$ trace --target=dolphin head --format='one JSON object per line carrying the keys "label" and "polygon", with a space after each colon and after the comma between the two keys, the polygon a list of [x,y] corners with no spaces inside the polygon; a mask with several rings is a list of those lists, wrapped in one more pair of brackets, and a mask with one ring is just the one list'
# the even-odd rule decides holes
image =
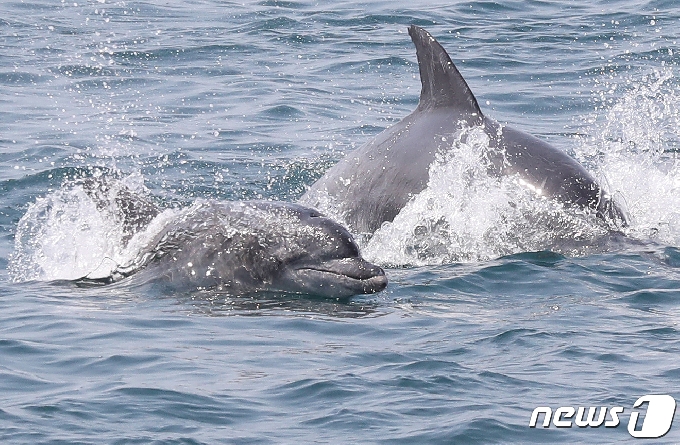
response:
{"label": "dolphin head", "polygon": [[344,227],[313,209],[292,203],[264,201],[239,201],[235,202],[203,202],[186,209],[160,230],[129,266],[119,267],[115,274],[123,278],[129,276],[134,284],[158,283],[168,289],[212,288],[240,294],[262,291],[276,291],[314,295],[335,298],[345,298],[359,294],[375,293],[385,288],[387,281],[384,271],[379,267],[363,259],[351,235]]}
{"label": "dolphin head", "polygon": [[269,243],[267,257],[275,260],[277,272],[272,281],[273,288],[283,291],[310,294],[327,297],[344,298],[359,294],[368,294],[382,291],[387,286],[387,279],[382,269],[362,258],[358,247],[350,233],[341,225],[311,208],[289,203],[255,202],[251,204],[275,217],[271,220],[278,226],[275,242]]}

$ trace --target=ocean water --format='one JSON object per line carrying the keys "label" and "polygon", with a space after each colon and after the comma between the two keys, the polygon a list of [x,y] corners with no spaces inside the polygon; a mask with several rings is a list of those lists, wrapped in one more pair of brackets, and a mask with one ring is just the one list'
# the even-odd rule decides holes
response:
{"label": "ocean water", "polygon": [[[611,443],[636,442],[627,429],[636,399],[650,393],[680,397],[680,168],[676,157],[680,146],[680,11],[674,1],[565,1],[335,2],[271,1],[238,3],[217,1],[15,0],[0,4],[0,442],[9,444],[264,443]],[[632,223],[621,235],[610,235],[592,220],[526,194],[516,183],[486,177],[478,158],[487,141],[473,129],[431,168],[428,188],[370,240],[360,237],[364,256],[384,266],[391,283],[383,292],[342,301],[290,295],[226,295],[209,291],[166,293],[121,287],[77,287],[72,281],[120,252],[120,227],[103,217],[75,184],[78,179],[106,172],[168,209],[183,208],[198,199],[266,199],[294,201],[336,161],[415,109],[420,89],[415,52],[406,30],[411,23],[427,28],[448,51],[489,116],[542,138],[578,158],[628,210]],[[537,407],[624,407],[617,428],[529,428],[531,413]],[[680,442],[678,423],[653,444]]]}

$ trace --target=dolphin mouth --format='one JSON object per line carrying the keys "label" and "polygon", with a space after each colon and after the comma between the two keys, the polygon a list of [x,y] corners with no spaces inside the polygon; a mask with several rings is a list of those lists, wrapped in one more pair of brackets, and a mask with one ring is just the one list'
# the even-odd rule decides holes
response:
{"label": "dolphin mouth", "polygon": [[303,276],[305,281],[313,287],[309,291],[331,296],[349,296],[359,294],[371,294],[384,290],[388,282],[383,269],[360,258],[345,258],[334,260],[325,261],[318,264],[301,266],[297,269],[298,275]]}

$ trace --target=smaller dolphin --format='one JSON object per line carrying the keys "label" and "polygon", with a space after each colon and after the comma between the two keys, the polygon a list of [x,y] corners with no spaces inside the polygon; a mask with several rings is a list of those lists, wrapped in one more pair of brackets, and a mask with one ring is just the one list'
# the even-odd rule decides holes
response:
{"label": "smaller dolphin", "polygon": [[616,228],[627,224],[627,215],[586,169],[566,153],[531,135],[500,124],[483,114],[474,95],[445,50],[427,31],[414,25],[408,30],[416,49],[422,87],[418,106],[411,114],[341,160],[312,185],[298,202],[304,205],[322,208],[327,201],[354,233],[374,233],[384,222],[392,221],[411,199],[426,188],[429,177],[429,168],[438,155],[451,149],[451,136],[465,127],[482,127],[489,138],[489,173],[494,176],[517,175],[525,185],[538,194],[593,213],[601,220]]}
{"label": "smaller dolphin", "polygon": [[[315,210],[291,203],[260,201],[217,202],[198,202],[161,224],[161,229],[147,241],[130,263],[117,266],[107,277],[96,276],[96,271],[81,279],[81,283],[109,283],[123,281],[135,285],[158,285],[170,290],[214,289],[236,294],[242,294],[261,291],[276,291],[307,294],[336,298],[344,298],[359,294],[374,293],[386,288],[387,280],[383,270],[363,259],[353,238],[345,228]],[[139,218],[131,213],[132,208],[140,210],[146,215],[158,213],[150,210],[152,204],[142,203],[137,196],[130,205],[123,199],[130,191],[118,188],[114,196],[132,222],[139,222]],[[155,219],[143,230],[152,230],[158,224]]]}

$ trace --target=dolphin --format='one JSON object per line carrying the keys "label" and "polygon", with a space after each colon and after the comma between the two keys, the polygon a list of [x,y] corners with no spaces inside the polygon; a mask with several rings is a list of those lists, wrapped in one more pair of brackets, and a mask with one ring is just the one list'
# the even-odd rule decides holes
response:
{"label": "dolphin", "polygon": [[562,151],[535,137],[499,123],[484,115],[473,93],[443,47],[426,30],[412,24],[408,30],[416,49],[422,87],[418,106],[411,114],[341,160],[308,188],[298,202],[305,205],[322,208],[327,201],[354,233],[372,234],[385,222],[392,221],[411,199],[426,188],[429,176],[429,168],[438,154],[446,152],[451,147],[450,136],[466,127],[481,127],[489,138],[489,173],[495,176],[518,175],[522,183],[538,194],[593,213],[614,228],[627,225],[628,218],[625,212],[582,165]]}
{"label": "dolphin", "polygon": [[[387,278],[381,268],[363,259],[352,236],[344,227],[313,209],[292,203],[265,201],[200,201],[182,210],[161,212],[151,203],[122,186],[107,180],[94,187],[91,180],[86,183],[91,197],[99,204],[111,199],[129,221],[122,222],[125,227],[136,227],[139,231],[126,241],[128,248],[132,245],[142,245],[129,262],[107,267],[99,267],[77,282],[82,285],[120,282],[135,286],[152,285],[174,291],[205,289],[214,289],[234,294],[245,294],[262,291],[275,291],[341,298],[378,292],[387,286]],[[149,221],[149,215],[157,215]]]}

